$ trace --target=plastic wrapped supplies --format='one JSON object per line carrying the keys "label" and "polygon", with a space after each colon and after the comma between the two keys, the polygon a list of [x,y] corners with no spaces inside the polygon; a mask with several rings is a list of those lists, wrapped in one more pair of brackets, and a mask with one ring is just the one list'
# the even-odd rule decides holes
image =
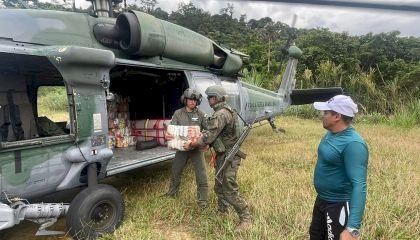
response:
{"label": "plastic wrapped supplies", "polygon": [[132,121],[132,135],[136,136],[137,140],[142,142],[145,141],[156,140],[157,144],[162,146],[166,145],[164,137],[165,135],[165,127],[169,124],[171,120],[169,119],[143,119],[145,120],[140,120]]}
{"label": "plastic wrapped supplies", "polygon": [[171,140],[167,142],[168,148],[179,150],[181,151],[185,151],[185,150],[183,146],[186,142],[191,141],[195,141],[201,136],[200,127],[201,126],[184,126],[172,125],[168,125],[167,132],[173,136],[174,138]]}
{"label": "plastic wrapped supplies", "polygon": [[113,93],[114,98],[107,99],[108,123],[108,144],[109,148],[127,148],[130,146],[136,146],[136,142],[143,142],[156,141],[157,145],[166,145],[164,137],[166,129],[166,125],[170,123],[170,119],[130,119],[130,98]]}
{"label": "plastic wrapped supplies", "polygon": [[130,100],[129,97],[124,97],[114,94],[115,98],[107,101],[108,121],[108,129],[109,127],[108,136],[108,144],[109,148],[126,148],[129,146],[135,145],[137,139],[131,135],[131,125],[129,117],[129,104]]}

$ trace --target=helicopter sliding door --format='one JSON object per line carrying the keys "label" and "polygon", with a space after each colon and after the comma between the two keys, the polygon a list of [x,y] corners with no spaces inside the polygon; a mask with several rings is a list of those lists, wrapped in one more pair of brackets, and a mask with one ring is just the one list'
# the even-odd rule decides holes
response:
{"label": "helicopter sliding door", "polygon": [[[219,76],[213,74],[208,72],[203,72],[193,71],[189,73],[191,77],[190,85],[197,89],[203,96],[204,100],[206,98],[205,90],[210,86],[217,85],[221,85],[225,89],[228,96],[227,99],[227,103],[239,113],[243,113],[243,107],[241,103],[244,96],[240,96],[240,82],[235,78]],[[199,108],[206,113],[211,115],[213,112],[207,101],[203,100]]]}
{"label": "helicopter sliding door", "polygon": [[240,83],[237,79],[228,77],[221,77],[221,82],[228,95],[227,101],[230,106],[236,110],[239,114],[243,113],[242,105],[242,101],[240,93]]}
{"label": "helicopter sliding door", "polygon": [[211,73],[207,72],[206,72],[190,71],[192,72],[187,72],[190,77],[190,86],[194,88],[202,94],[203,98],[203,100],[199,106],[200,110],[201,110],[207,114],[210,115],[214,112],[213,111],[209,105],[207,100],[206,97],[205,90],[210,86],[216,85],[220,85],[221,83],[220,79],[215,75]]}

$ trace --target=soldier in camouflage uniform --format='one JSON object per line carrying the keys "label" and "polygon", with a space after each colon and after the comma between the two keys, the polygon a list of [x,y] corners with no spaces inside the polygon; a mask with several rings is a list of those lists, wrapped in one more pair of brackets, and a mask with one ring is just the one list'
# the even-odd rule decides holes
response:
{"label": "soldier in camouflage uniform", "polygon": [[[194,167],[196,179],[198,204],[200,208],[204,209],[208,207],[208,188],[207,173],[205,165],[204,153],[198,149],[193,149],[189,151],[177,151],[172,164],[172,173],[169,190],[166,194],[167,196],[174,197],[179,191],[181,180],[181,176],[188,159],[191,158]],[[190,88],[185,90],[181,98],[181,102],[186,106],[175,111],[170,124],[174,125],[193,126],[200,126],[200,129],[207,129],[207,118],[205,114],[197,108],[201,101],[202,95],[194,89]],[[168,140],[173,137],[166,133],[165,138]]]}
{"label": "soldier in camouflage uniform", "polygon": [[[238,122],[237,115],[233,110],[226,102],[226,92],[222,86],[211,86],[206,89],[206,92],[210,106],[214,109],[214,114],[208,119],[208,131],[203,133],[203,136],[194,142],[186,143],[184,147],[188,149],[193,149],[197,147],[202,147],[206,145],[211,145],[215,151],[217,155],[215,167],[216,167],[216,174],[221,169],[225,160],[225,154],[230,151],[239,137],[237,131]],[[225,164],[216,180],[214,189],[218,197],[218,211],[225,214],[228,210],[228,204],[232,205],[239,216],[240,222],[235,231],[240,231],[249,228],[251,224],[248,205],[240,195],[238,189],[238,185],[236,179],[237,172],[242,158],[244,158],[243,153],[239,152],[232,161]]]}

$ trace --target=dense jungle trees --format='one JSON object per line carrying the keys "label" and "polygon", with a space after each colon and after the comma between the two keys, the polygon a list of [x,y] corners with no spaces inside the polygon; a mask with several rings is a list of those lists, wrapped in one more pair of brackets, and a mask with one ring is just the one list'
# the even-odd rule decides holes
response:
{"label": "dense jungle trees", "polygon": [[273,21],[269,16],[258,20],[254,19],[247,20],[245,15],[241,15],[240,19],[233,18],[234,6],[229,5],[218,14],[211,14],[190,4],[180,4],[178,10],[168,14],[168,20],[203,34],[216,41],[249,54],[251,58],[245,62],[245,67],[243,71],[244,79],[260,86],[274,90],[278,88],[281,74],[285,67],[285,61],[287,57],[281,53],[289,37],[296,35],[295,43],[303,50],[303,56],[298,67],[297,88],[305,88],[339,86],[343,87],[346,93],[352,95],[360,104],[362,112],[369,113],[379,113],[391,115],[406,107],[420,108],[420,38],[414,37],[402,37],[398,31],[376,34],[371,33],[360,36],[352,36],[347,33],[336,33],[323,28],[315,29],[292,29],[287,24]]}
{"label": "dense jungle trees", "polygon": [[[240,15],[239,19],[234,18],[235,8],[233,4],[227,4],[226,8],[222,8],[218,14],[212,14],[189,3],[181,3],[176,11],[169,13],[157,7],[158,0],[141,0],[127,7],[131,9],[142,10],[162,19],[181,25],[206,36],[221,44],[240,50],[251,57],[246,61],[242,74],[244,80],[252,82],[259,86],[274,90],[278,88],[287,57],[282,52],[289,37],[296,36],[295,42],[303,51],[303,57],[299,61],[296,88],[305,88],[339,86],[343,87],[346,93],[352,95],[360,104],[362,111],[366,113],[379,113],[391,115],[405,108],[415,109],[420,114],[420,37],[402,37],[398,31],[376,34],[371,33],[360,36],[352,36],[346,32],[342,33],[332,32],[325,28],[311,29],[293,29],[287,24],[274,21],[269,17],[248,20],[246,15]],[[66,6],[42,3],[37,0],[30,1],[12,0],[0,0],[0,7],[7,7],[57,9],[71,10],[68,3]],[[123,11],[121,2],[118,9]]]}

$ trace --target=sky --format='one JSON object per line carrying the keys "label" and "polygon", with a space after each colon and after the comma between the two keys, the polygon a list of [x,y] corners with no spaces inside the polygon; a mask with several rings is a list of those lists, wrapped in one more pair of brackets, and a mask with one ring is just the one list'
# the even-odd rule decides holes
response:
{"label": "sky", "polygon": [[[177,10],[178,6],[181,2],[187,3],[191,2],[197,7],[214,14],[219,13],[220,9],[226,7],[228,2],[234,4],[234,17],[238,19],[241,14],[246,14],[248,20],[253,19],[259,19],[265,17],[269,17],[276,21],[280,21],[290,25],[295,13],[298,17],[296,24],[296,28],[327,28],[335,32],[347,32],[351,35],[362,35],[371,32],[375,33],[388,32],[396,30],[400,31],[402,36],[413,36],[420,37],[420,29],[418,26],[420,23],[420,12],[405,12],[365,9],[312,6],[312,5],[291,4],[266,2],[240,1],[202,0],[158,0],[158,6],[169,13]],[[76,6],[88,7],[91,3],[85,0],[76,0]],[[399,0],[399,2],[403,2],[411,3],[420,1],[406,0]],[[135,0],[127,0],[128,5]],[[386,3],[386,0],[381,1]],[[370,2],[375,0],[368,0]]]}

